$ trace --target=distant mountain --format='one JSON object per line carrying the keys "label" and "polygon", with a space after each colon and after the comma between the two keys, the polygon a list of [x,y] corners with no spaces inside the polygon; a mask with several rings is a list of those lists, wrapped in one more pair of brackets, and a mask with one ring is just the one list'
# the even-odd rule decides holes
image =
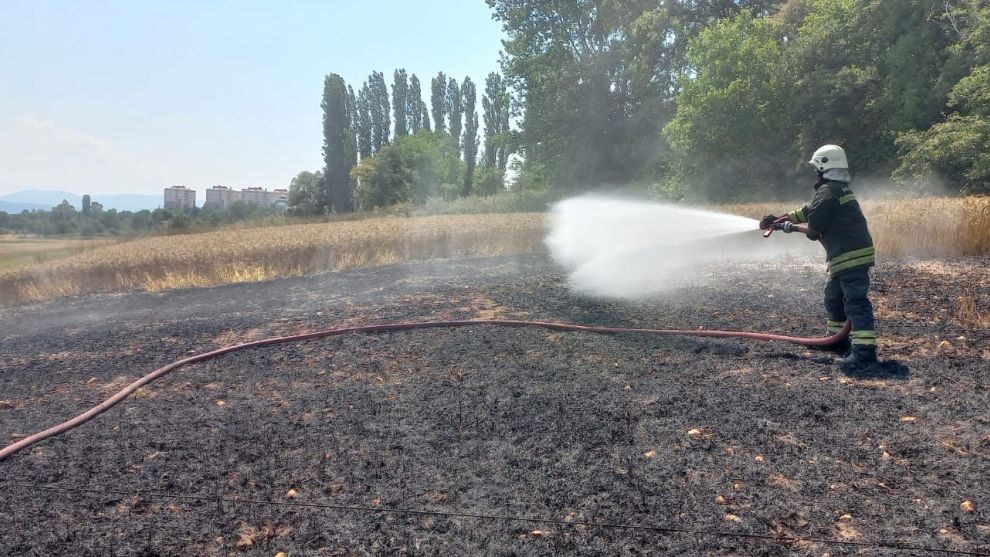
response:
{"label": "distant mountain", "polygon": [[69,192],[57,191],[33,190],[25,190],[18,192],[4,195],[0,195],[0,201],[23,204],[36,205],[43,209],[49,209],[59,204],[64,200],[66,200],[78,209],[81,207],[81,196]]}
{"label": "distant mountain", "polygon": [[19,213],[25,210],[31,211],[34,210],[46,210],[50,208],[48,206],[36,204],[13,202],[0,200],[0,211],[1,211],[11,214]]}
{"label": "distant mountain", "polygon": [[[0,195],[0,210],[8,212],[19,212],[25,209],[49,209],[66,200],[78,210],[81,209],[81,196],[70,192],[42,190],[26,190],[10,194]],[[116,209],[120,211],[137,211],[145,209],[151,210],[160,207],[164,201],[161,195],[128,194],[117,194],[111,195],[91,194],[92,200],[101,203],[105,209]],[[13,211],[3,208],[5,206],[12,206]]]}

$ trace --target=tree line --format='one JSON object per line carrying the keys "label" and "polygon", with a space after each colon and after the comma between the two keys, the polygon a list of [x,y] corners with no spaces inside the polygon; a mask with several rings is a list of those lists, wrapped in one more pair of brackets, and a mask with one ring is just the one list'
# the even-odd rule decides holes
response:
{"label": "tree line", "polygon": [[929,186],[933,177],[950,192],[990,192],[990,2],[983,0],[735,0],[720,2],[662,0],[542,2],[534,0],[486,0],[507,33],[502,69],[512,87],[522,122],[511,143],[523,161],[517,188],[557,188],[567,192],[612,185],[637,185],[668,197],[701,198],[718,201],[801,195],[808,193],[794,185],[809,182],[807,161],[815,148],[828,142],[846,146],[855,176],[895,182],[905,187]]}
{"label": "tree line", "polygon": [[323,113],[323,169],[317,172],[303,171],[289,185],[289,203],[296,215],[363,210],[405,202],[422,202],[431,197],[453,198],[472,195],[489,195],[502,191],[509,153],[511,106],[507,82],[497,73],[488,74],[482,94],[483,121],[479,122],[477,86],[469,76],[459,80],[440,72],[430,80],[429,105],[423,100],[423,84],[418,77],[400,68],[393,71],[391,91],[382,72],[373,71],[357,91],[336,73],[325,76],[321,106]]}
{"label": "tree line", "polygon": [[78,209],[66,200],[49,210],[33,210],[10,214],[0,211],[0,234],[22,234],[48,236],[76,236],[87,237],[102,236],[183,233],[196,230],[207,229],[247,220],[263,221],[267,220],[280,221],[283,210],[239,201],[224,209],[210,208],[195,208],[179,211],[158,208],[153,210],[127,211],[106,208],[87,194],[82,197],[81,208]]}

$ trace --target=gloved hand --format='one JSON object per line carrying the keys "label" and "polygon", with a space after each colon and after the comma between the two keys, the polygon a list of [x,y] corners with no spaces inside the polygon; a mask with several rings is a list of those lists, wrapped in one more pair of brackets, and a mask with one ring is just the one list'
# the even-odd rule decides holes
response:
{"label": "gloved hand", "polygon": [[760,222],[759,226],[761,230],[765,230],[769,229],[772,225],[779,217],[773,214],[769,214],[764,216]]}

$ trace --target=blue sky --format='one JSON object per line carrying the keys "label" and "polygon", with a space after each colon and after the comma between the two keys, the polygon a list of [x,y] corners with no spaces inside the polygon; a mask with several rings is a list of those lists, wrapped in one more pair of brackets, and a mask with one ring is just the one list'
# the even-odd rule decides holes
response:
{"label": "blue sky", "polygon": [[158,193],[167,185],[186,185],[202,190],[212,185],[283,187],[299,171],[321,168],[321,101],[323,75],[338,72],[356,89],[372,70],[384,71],[390,84],[393,69],[403,67],[424,81],[424,100],[429,103],[429,78],[441,71],[460,79],[469,74],[482,90],[485,75],[497,69],[503,33],[483,0],[355,1],[88,1],[34,1],[0,3],[0,195],[31,188],[64,190],[80,194]]}

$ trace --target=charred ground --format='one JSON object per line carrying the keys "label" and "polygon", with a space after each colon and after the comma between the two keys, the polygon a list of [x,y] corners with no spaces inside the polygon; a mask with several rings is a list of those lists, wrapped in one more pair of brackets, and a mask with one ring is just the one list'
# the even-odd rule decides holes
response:
{"label": "charred ground", "polygon": [[[473,328],[345,337],[240,352],[174,372],[92,422],[0,463],[0,554],[24,555],[225,555],[492,554],[903,555],[915,552],[816,544],[781,545],[739,538],[472,518],[348,511],[302,505],[337,505],[536,517],[871,542],[880,541],[990,552],[990,336],[985,319],[990,303],[989,259],[885,263],[874,278],[883,356],[897,360],[877,376],[846,376],[832,368],[830,355],[778,343],[553,333],[538,329]],[[571,296],[560,272],[541,257],[464,259],[161,294],[135,293],[64,300],[0,311],[0,445],[84,410],[142,374],[179,357],[246,340],[360,323],[499,317],[647,327],[697,327],[818,334],[822,328],[821,267],[791,262],[788,267],[740,266],[716,272],[710,284],[678,290],[643,303],[608,303]]]}

